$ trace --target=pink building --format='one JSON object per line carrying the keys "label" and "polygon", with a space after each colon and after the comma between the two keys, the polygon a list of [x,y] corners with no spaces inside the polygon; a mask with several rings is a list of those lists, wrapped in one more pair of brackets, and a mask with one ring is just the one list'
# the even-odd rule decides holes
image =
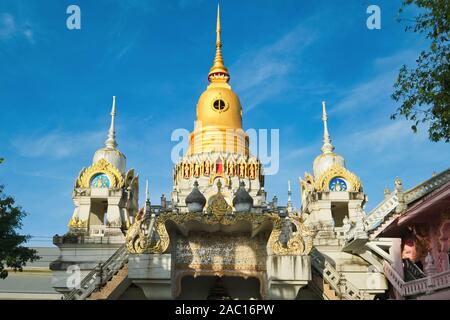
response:
{"label": "pink building", "polygon": [[396,179],[396,189],[395,194],[398,203],[394,209],[382,219],[375,233],[376,238],[395,238],[391,251],[392,261],[384,261],[384,272],[391,285],[391,296],[397,299],[441,299],[450,300],[450,264],[449,260],[450,234],[450,168],[415,187],[403,192],[400,180]]}

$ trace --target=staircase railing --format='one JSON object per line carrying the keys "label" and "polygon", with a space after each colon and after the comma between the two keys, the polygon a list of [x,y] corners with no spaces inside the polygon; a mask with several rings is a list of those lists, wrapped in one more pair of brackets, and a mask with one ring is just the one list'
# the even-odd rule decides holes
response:
{"label": "staircase railing", "polygon": [[82,300],[88,297],[91,293],[100,288],[110,280],[118,271],[124,267],[128,260],[128,252],[125,245],[122,245],[106,262],[100,265],[100,271],[98,267],[94,269],[84,277],[79,286],[73,289],[69,292],[65,294],[64,299],[67,300]]}
{"label": "staircase railing", "polygon": [[387,278],[399,294],[403,297],[419,295],[446,288],[450,288],[450,270],[423,278],[407,282],[404,281],[401,277],[388,262],[384,261],[383,265],[384,273]]}
{"label": "staircase railing", "polygon": [[382,202],[368,214],[365,220],[366,230],[370,231],[374,229],[380,225],[384,220],[386,216],[387,216],[395,209],[399,202],[395,190],[389,197]]}
{"label": "staircase railing", "polygon": [[332,289],[336,291],[337,294],[346,299],[351,300],[363,300],[368,296],[360,290],[349,281],[345,280],[344,284],[340,284],[343,277],[332,265],[332,264],[327,261],[324,256],[320,254],[316,249],[311,252],[311,258],[312,265],[322,276],[325,282],[330,285]]}

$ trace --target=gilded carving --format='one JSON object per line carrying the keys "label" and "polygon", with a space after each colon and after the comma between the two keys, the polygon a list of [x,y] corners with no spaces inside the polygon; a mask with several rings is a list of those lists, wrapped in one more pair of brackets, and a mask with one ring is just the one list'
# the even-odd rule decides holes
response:
{"label": "gilded carving", "polygon": [[214,215],[217,219],[220,222],[224,216],[224,215],[228,215],[232,213],[232,209],[231,207],[226,201],[221,192],[221,185],[220,179],[217,184],[218,188],[218,193],[210,198],[208,209],[208,213]]}
{"label": "gilded carving", "polygon": [[285,247],[279,241],[282,226],[281,219],[277,214],[270,213],[264,214],[236,213],[231,213],[223,203],[219,205],[219,212],[213,213],[217,208],[213,208],[210,214],[182,213],[164,213],[157,217],[155,225],[155,240],[149,243],[143,231],[143,222],[142,218],[138,218],[130,228],[127,233],[127,247],[130,252],[135,253],[142,253],[144,252],[160,254],[166,252],[170,244],[170,239],[166,227],[166,222],[170,221],[181,227],[186,223],[190,221],[196,221],[203,224],[210,225],[218,224],[225,225],[232,225],[242,221],[246,221],[251,225],[252,233],[252,237],[256,234],[261,226],[266,222],[272,222],[273,228],[266,247],[271,250],[274,255],[308,255],[312,248],[313,234],[296,215],[291,215],[289,219],[295,225],[296,229]]}
{"label": "gilded carving", "polygon": [[123,188],[125,181],[120,172],[116,167],[104,159],[101,159],[95,163],[91,166],[86,169],[81,173],[76,182],[76,186],[79,188],[90,188],[91,179],[97,174],[102,173],[107,175],[110,180],[111,184],[111,188]]}
{"label": "gilded carving", "polygon": [[361,182],[357,176],[341,166],[337,165],[334,165],[325,172],[315,181],[315,189],[319,191],[329,191],[329,184],[332,179],[336,177],[342,177],[347,181],[348,185],[348,191],[359,192],[362,188]]}
{"label": "gilded carving", "polygon": [[139,254],[143,253],[147,250],[148,244],[148,240],[145,234],[144,229],[144,209],[141,209],[136,216],[135,222],[131,225],[126,234],[126,247],[130,253],[135,253]]}
{"label": "gilded carving", "polygon": [[68,224],[69,228],[73,229],[80,228],[87,228],[87,221],[83,221],[81,220],[77,217],[72,217],[69,222]]}
{"label": "gilded carving", "polygon": [[273,229],[268,242],[268,247],[272,250],[273,254],[278,255],[308,255],[312,249],[313,243],[313,234],[304,224],[297,216],[291,215],[288,219],[296,226],[296,231],[292,235],[286,245],[283,245],[279,240],[280,235],[282,230],[282,222],[281,218],[277,215],[273,214],[272,217],[274,225]]}

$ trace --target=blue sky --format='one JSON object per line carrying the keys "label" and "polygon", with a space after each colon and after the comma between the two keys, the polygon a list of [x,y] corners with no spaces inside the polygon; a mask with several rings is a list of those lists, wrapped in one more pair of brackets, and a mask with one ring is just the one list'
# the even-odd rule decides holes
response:
{"label": "blue sky", "polygon": [[[205,0],[151,1],[124,1],[3,0],[0,4],[0,155],[7,160],[0,167],[0,181],[29,215],[24,221],[24,231],[35,236],[48,237],[66,232],[73,209],[71,195],[75,179],[82,168],[90,165],[94,151],[102,146],[109,124],[111,97],[117,95],[117,132],[119,147],[127,156],[129,168],[135,168],[143,180],[148,177],[153,201],[157,202],[161,193],[170,194],[172,181],[171,132],[178,127],[192,130],[197,99],[207,84],[207,76],[214,54],[216,1]],[[405,25],[395,20],[402,0],[348,1],[315,1],[223,0],[221,4],[223,50],[225,61],[231,73],[231,84],[243,103],[245,128],[280,129],[280,172],[266,178],[266,188],[270,199],[276,193],[285,204],[287,180],[293,181],[294,203],[300,205],[298,177],[312,170],[312,161],[320,151],[322,135],[321,100],[328,101],[330,132],[337,152],[345,157],[348,168],[360,176],[369,199],[367,212],[382,199],[384,186],[392,188],[394,177],[399,176],[408,188],[447,168],[450,160],[449,144],[429,142],[422,126],[418,134],[412,134],[409,123],[402,120],[393,121],[388,118],[396,107],[390,96],[398,69],[403,63],[412,64],[426,43],[420,36],[403,32]],[[370,30],[366,28],[367,6],[378,4],[382,11],[382,30]],[[67,30],[66,25],[66,9],[72,3],[81,7],[81,30]],[[43,244],[46,238],[36,238],[33,244]]]}

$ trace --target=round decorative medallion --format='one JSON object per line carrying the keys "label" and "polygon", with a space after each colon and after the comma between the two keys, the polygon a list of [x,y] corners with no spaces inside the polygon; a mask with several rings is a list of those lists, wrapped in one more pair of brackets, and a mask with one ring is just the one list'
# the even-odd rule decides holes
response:
{"label": "round decorative medallion", "polygon": [[212,104],[213,109],[218,112],[220,113],[224,112],[228,109],[229,105],[224,100],[219,98],[220,99],[215,99]]}
{"label": "round decorative medallion", "polygon": [[332,179],[331,180],[329,184],[329,190],[332,191],[338,191],[336,192],[343,191],[347,191],[347,184],[345,180],[341,177],[336,177]]}
{"label": "round decorative medallion", "polygon": [[110,188],[111,182],[110,184],[110,180],[106,174],[102,173],[101,173],[94,176],[91,181],[91,187],[94,188]]}

